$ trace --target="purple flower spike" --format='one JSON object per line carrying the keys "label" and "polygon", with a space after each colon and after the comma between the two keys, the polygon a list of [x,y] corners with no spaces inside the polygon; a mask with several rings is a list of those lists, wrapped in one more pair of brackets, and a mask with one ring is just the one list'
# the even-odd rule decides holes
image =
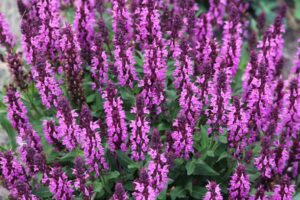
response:
{"label": "purple flower spike", "polygon": [[41,139],[37,133],[33,129],[29,121],[27,114],[27,110],[22,102],[20,97],[20,93],[16,91],[16,89],[12,87],[8,87],[7,96],[3,99],[8,108],[8,117],[11,122],[13,127],[17,130],[18,135],[17,136],[17,142],[19,146],[18,150],[21,156],[22,160],[27,166],[30,173],[35,173],[36,169],[33,157],[36,154],[41,154],[43,150],[42,151]]}
{"label": "purple flower spike", "polygon": [[89,175],[87,172],[83,159],[79,157],[78,156],[75,160],[75,164],[73,170],[73,175],[75,176],[74,187],[79,190],[82,194],[82,196],[83,200],[89,200],[91,197],[93,193],[93,191],[92,187],[87,185],[87,182],[90,176]]}
{"label": "purple flower spike", "polygon": [[81,50],[81,57],[88,63],[92,62],[91,61],[91,52],[92,42],[94,38],[95,12],[95,0],[75,0],[76,13],[75,16],[74,22],[74,26],[80,46]]}
{"label": "purple flower spike", "polygon": [[188,121],[184,116],[180,115],[179,115],[177,119],[174,121],[173,126],[174,131],[172,133],[172,137],[173,143],[172,147],[174,151],[176,156],[179,157],[187,159],[189,159],[190,156],[188,155],[193,152],[194,152],[193,147],[193,127],[191,127]]}
{"label": "purple flower spike", "polygon": [[242,34],[242,27],[239,10],[238,9],[234,4],[230,4],[231,8],[230,13],[229,20],[225,22],[224,27],[223,43],[221,51],[221,55],[227,60],[228,66],[231,70],[232,71],[232,75],[235,75],[238,68],[239,60],[240,54],[241,56],[242,40],[241,36]]}
{"label": "purple flower spike", "polygon": [[61,150],[64,149],[64,145],[63,144],[60,140],[60,136],[57,130],[57,126],[55,124],[53,120],[47,121],[46,119],[43,123],[43,132],[45,136],[46,141],[51,145],[53,145],[57,150]]}
{"label": "purple flower spike", "polygon": [[31,193],[31,191],[28,178],[26,174],[25,170],[21,165],[14,157],[11,151],[6,151],[8,152],[0,153],[0,166],[1,176],[3,179],[5,185],[10,191],[13,198],[18,199],[26,199],[39,200],[36,196]]}
{"label": "purple flower spike", "polygon": [[168,53],[165,46],[165,43],[162,38],[162,34],[160,25],[159,20],[158,1],[149,0],[145,0],[137,7],[136,12],[139,17],[137,28],[137,39],[141,44],[144,48],[144,79],[139,82],[139,87],[143,88],[142,92],[141,92],[145,99],[145,104],[149,110],[156,110],[157,114],[161,113],[161,108],[162,104],[165,100],[164,92],[165,88],[165,84],[166,74],[167,69],[166,58]]}
{"label": "purple flower spike", "polygon": [[27,74],[25,74],[24,69],[23,62],[22,64],[21,54],[17,53],[8,53],[6,58],[7,60],[8,66],[9,64],[9,69],[13,77],[14,81],[18,87],[22,88],[20,89],[25,89],[27,86],[26,79],[27,81]]}
{"label": "purple flower spike", "polygon": [[38,55],[39,51],[38,53],[39,48],[37,46],[36,48],[35,39],[39,37],[39,31],[41,24],[41,19],[39,16],[39,10],[38,1],[34,0],[30,2],[24,2],[18,1],[18,5],[21,16],[22,16],[21,21],[22,44],[23,51],[25,55],[25,58],[28,64],[32,64],[35,63],[35,57]]}
{"label": "purple flower spike", "polygon": [[149,154],[152,160],[148,163],[147,170],[148,176],[149,174],[150,183],[154,191],[156,196],[158,196],[166,187],[167,189],[168,178],[169,168],[168,161],[166,157],[165,153],[162,152],[162,145],[159,132],[157,129],[153,129],[151,141],[151,148],[150,146]]}
{"label": "purple flower spike", "polygon": [[42,58],[36,62],[36,64],[32,69],[31,73],[33,78],[36,83],[35,87],[36,86],[39,92],[43,104],[48,110],[52,107],[57,107],[57,103],[58,99],[62,94],[62,92],[56,79],[55,78],[55,73],[51,64],[47,61]]}
{"label": "purple flower spike", "polygon": [[268,200],[270,199],[269,196],[268,197],[265,193],[265,190],[261,184],[257,189],[255,195],[252,196],[248,199],[251,200]]}
{"label": "purple flower spike", "polygon": [[199,98],[198,93],[199,95],[199,89],[192,83],[190,82],[183,86],[181,93],[180,92],[179,103],[181,108],[180,113],[181,115],[185,116],[189,123],[191,127],[194,127],[196,124],[200,115],[202,108],[202,103]]}
{"label": "purple flower spike", "polygon": [[32,200],[36,200],[40,199],[33,194],[32,194],[30,186],[26,183],[19,180],[18,179],[14,185],[14,187],[10,189],[11,192],[13,197],[17,199],[25,200],[29,199]]}
{"label": "purple flower spike", "polygon": [[104,170],[108,169],[108,165],[105,158],[105,151],[102,145],[101,136],[98,130],[96,130],[100,128],[97,121],[93,123],[92,114],[87,105],[83,105],[81,109],[80,116],[80,122],[82,130],[81,133],[81,139],[82,141],[81,146],[84,152],[85,161],[88,166],[90,167],[90,171],[92,171],[96,172],[96,176],[100,176],[100,172],[99,169],[104,169]]}
{"label": "purple flower spike", "polygon": [[218,52],[218,48],[217,44],[215,40],[210,40],[206,42],[203,44],[204,39],[196,45],[196,53],[195,64],[194,75],[197,77],[196,82],[199,86],[200,90],[200,99],[206,104],[210,103],[209,102],[209,88],[211,81],[214,77],[215,71],[214,67],[216,63]]}
{"label": "purple flower spike", "polygon": [[261,173],[262,177],[269,178],[273,177],[272,176],[272,171],[275,167],[275,156],[273,151],[269,149],[269,144],[270,142],[268,138],[264,137],[263,139],[262,137],[262,150],[259,157],[257,158],[255,158],[254,165]]}
{"label": "purple flower spike", "polygon": [[127,150],[127,127],[125,119],[125,113],[123,109],[123,103],[122,99],[118,96],[117,91],[117,90],[112,82],[109,82],[105,91],[104,92],[102,96],[105,100],[104,107],[106,118],[107,127],[109,127],[108,132],[108,142],[111,152],[115,152],[116,150],[120,150],[124,152],[128,151]]}
{"label": "purple flower spike", "polygon": [[286,175],[281,178],[280,185],[275,185],[273,197],[272,195],[271,200],[289,200],[293,199],[293,195],[295,191],[295,185],[292,185],[290,179],[287,175]]}
{"label": "purple flower spike", "polygon": [[227,4],[227,1],[225,0],[209,0],[210,7],[208,12],[209,20],[210,21],[213,23],[221,25],[223,24],[223,18],[225,13],[225,9]]}
{"label": "purple flower spike", "polygon": [[221,190],[219,186],[216,182],[212,181],[210,182],[208,182],[207,186],[206,184],[207,191],[205,195],[204,200],[223,200],[223,198],[221,194]]}
{"label": "purple flower spike", "polygon": [[136,99],[136,105],[133,109],[132,107],[131,113],[134,113],[136,117],[131,123],[130,126],[132,128],[132,132],[130,138],[130,142],[132,153],[132,159],[137,161],[144,160],[148,150],[148,146],[149,140],[148,135],[150,131],[149,119],[148,121],[147,116],[149,114],[149,110],[145,106],[145,104],[143,96],[139,95],[138,95]]}
{"label": "purple flower spike", "polygon": [[59,138],[63,140],[63,143],[69,151],[73,150],[77,145],[79,142],[80,135],[82,130],[80,128],[76,123],[76,117],[79,115],[73,110],[72,110],[67,99],[65,97],[61,97],[58,101],[57,112],[56,116],[58,120],[59,124],[57,128],[58,136]]}
{"label": "purple flower spike", "polygon": [[128,86],[132,88],[134,81],[137,81],[137,77],[134,66],[135,62],[133,56],[134,50],[131,44],[132,36],[132,20],[130,14],[126,5],[126,0],[116,0],[112,1],[113,9],[113,29],[115,34],[113,39],[114,45],[114,56],[115,64],[117,71],[118,79],[120,86]]}
{"label": "purple flower spike", "polygon": [[[207,123],[211,126],[208,131],[209,134],[214,133],[223,133],[223,127],[225,127],[227,120],[228,117],[226,113],[228,108],[231,95],[230,79],[230,75],[228,75],[228,68],[226,69],[226,65],[225,68],[225,69],[221,69],[216,72],[213,79],[210,83],[209,90],[209,92],[212,96],[210,100],[210,106],[208,110],[206,110],[206,113],[208,117],[208,119]],[[222,63],[221,65],[225,65],[227,64],[226,63]]]}
{"label": "purple flower spike", "polygon": [[7,51],[10,52],[11,52],[14,45],[15,45],[14,38],[14,37],[10,31],[9,28],[8,24],[3,15],[3,14],[0,13],[0,44],[6,47]]}
{"label": "purple flower spike", "polygon": [[235,156],[237,156],[244,151],[244,150],[247,145],[248,121],[249,117],[242,107],[240,101],[238,97],[234,97],[233,100],[233,105],[231,105],[230,112],[228,116],[228,131],[227,135],[228,143],[229,147],[233,150]]}
{"label": "purple flower spike", "polygon": [[124,189],[123,185],[121,184],[123,183],[116,183],[115,187],[115,191],[114,195],[109,199],[112,200],[127,200],[128,198],[128,196]]}
{"label": "purple flower spike", "polygon": [[174,64],[176,68],[174,71],[173,75],[174,79],[174,84],[176,89],[182,89],[187,83],[191,82],[190,80],[190,76],[193,74],[192,61],[189,55],[190,48],[187,42],[188,41],[182,41],[180,45],[176,44],[174,50],[173,54],[175,62],[175,64]]}
{"label": "purple flower spike", "polygon": [[159,8],[159,3],[158,1],[148,0],[143,0],[136,9],[135,12],[138,16],[137,25],[136,23],[137,29],[137,39],[141,44],[142,46],[147,45],[158,43],[160,43],[162,39],[162,34],[160,24],[160,16],[158,8]]}
{"label": "purple flower spike", "polygon": [[85,100],[84,94],[82,86],[82,68],[81,66],[82,64],[79,53],[79,46],[77,40],[77,38],[75,37],[71,27],[68,24],[62,31],[61,35],[60,44],[61,52],[63,52],[61,57],[62,65],[68,85],[68,89],[74,103],[78,105],[81,105]]}
{"label": "purple flower spike", "polygon": [[246,170],[245,166],[241,164],[239,164],[236,169],[232,177],[231,176],[229,192],[230,199],[235,200],[244,200],[248,199],[249,194],[250,190],[250,185],[249,176],[247,175],[245,170]]}
{"label": "purple flower spike", "polygon": [[134,186],[134,191],[132,195],[133,196],[135,200],[146,200],[144,199],[151,200],[155,200],[157,196],[150,182],[150,178],[146,170],[141,168],[139,178],[133,182]]}
{"label": "purple flower spike", "polygon": [[100,34],[96,34],[94,42],[93,45],[91,49],[92,51],[91,70],[92,77],[93,81],[93,85],[92,87],[94,90],[98,90],[101,95],[102,93],[104,84],[107,84],[108,80],[108,59],[106,54],[102,47],[102,44],[103,40]]}
{"label": "purple flower spike", "polygon": [[8,119],[9,119],[11,123],[13,128],[17,130],[18,132],[29,124],[29,119],[27,115],[27,110],[21,100],[20,93],[16,91],[16,89],[12,87],[9,87],[7,90],[6,94],[7,94],[5,98],[4,97],[4,102],[7,106],[8,108]]}
{"label": "purple flower spike", "polygon": [[60,167],[53,167],[50,172],[49,175],[48,179],[49,183],[49,189],[50,191],[53,195],[54,199],[59,200],[71,200],[72,198],[73,191],[71,181],[69,181],[67,176]]}
{"label": "purple flower spike", "polygon": [[60,1],[58,0],[40,0],[42,1],[38,1],[38,15],[40,19],[41,23],[41,24],[39,28],[39,35],[34,38],[33,42],[35,46],[39,51],[39,53],[41,53],[49,59],[54,61],[56,59],[56,55],[59,49],[58,40],[59,42],[59,38],[60,18],[59,13]]}
{"label": "purple flower spike", "polygon": [[165,91],[166,68],[166,64],[164,60],[166,56],[166,51],[153,45],[145,50],[144,76],[144,79],[139,83],[139,87],[143,87],[141,94],[144,96],[146,105],[149,110],[156,110],[158,115],[161,111],[161,107],[165,99],[164,91]]}

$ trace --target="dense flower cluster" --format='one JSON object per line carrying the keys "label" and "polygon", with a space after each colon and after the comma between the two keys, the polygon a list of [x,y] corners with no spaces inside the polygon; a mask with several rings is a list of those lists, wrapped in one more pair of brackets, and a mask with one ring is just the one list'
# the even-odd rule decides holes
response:
{"label": "dense flower cluster", "polygon": [[95,171],[97,176],[99,176],[99,169],[108,169],[108,166],[105,159],[104,154],[104,149],[101,142],[101,138],[100,134],[98,130],[96,130],[100,128],[98,124],[98,122],[93,122],[92,117],[91,111],[89,109],[86,105],[84,105],[81,110],[80,116],[81,132],[80,139],[82,140],[81,144],[82,150],[83,148],[85,158],[86,160],[86,164],[90,167],[90,171]]}
{"label": "dense flower cluster", "polygon": [[109,199],[112,200],[126,200],[128,199],[128,195],[126,193],[122,184],[123,183],[117,183],[115,186],[115,191],[114,195]]}
{"label": "dense flower cluster", "polygon": [[221,190],[219,186],[219,185],[214,182],[209,182],[206,187],[208,191],[207,192],[205,195],[204,200],[223,200],[223,198],[221,194]]}
{"label": "dense flower cluster", "polygon": [[149,114],[149,110],[145,107],[145,104],[143,96],[139,95],[136,100],[136,107],[135,107],[130,111],[136,115],[136,119],[131,122],[130,127],[132,128],[132,132],[130,138],[130,142],[132,153],[132,159],[136,160],[137,161],[146,159],[145,158],[146,153],[147,155],[149,140],[148,135],[150,131],[149,120],[148,122],[147,115]]}
{"label": "dense flower cluster", "polygon": [[123,109],[123,104],[122,99],[118,96],[117,91],[117,90],[112,82],[109,82],[106,89],[103,94],[102,96],[105,100],[104,106],[106,117],[106,121],[108,128],[109,126],[108,135],[108,142],[111,152],[115,152],[116,150],[127,151],[127,128],[125,120],[125,113]]}
{"label": "dense flower cluster", "polygon": [[291,200],[299,195],[300,147],[300,38],[297,42],[298,47],[292,67],[288,66],[284,52],[285,25],[284,20],[288,7],[284,5],[274,10],[278,13],[269,27],[267,23],[272,17],[265,13],[260,14],[252,10],[264,4],[252,5],[252,1],[232,0],[211,0],[207,1],[179,0],[17,0],[21,21],[21,47],[19,51],[16,37],[10,31],[4,16],[0,13],[0,61],[8,64],[12,77],[11,82],[0,95],[0,126],[8,132],[9,143],[0,147],[0,177],[2,185],[10,191],[10,199],[32,200],[45,199],[69,200],[74,199],[146,200],[165,199],[244,200]]}

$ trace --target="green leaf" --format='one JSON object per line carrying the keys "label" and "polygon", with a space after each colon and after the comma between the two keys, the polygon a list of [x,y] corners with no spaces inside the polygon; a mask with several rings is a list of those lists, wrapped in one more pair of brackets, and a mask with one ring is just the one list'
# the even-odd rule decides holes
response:
{"label": "green leaf", "polygon": [[117,171],[114,171],[112,172],[107,176],[106,177],[107,180],[110,180],[118,178],[120,175],[121,174]]}
{"label": "green leaf", "polygon": [[195,160],[190,160],[192,161],[188,161],[188,164],[187,162],[186,167],[187,175],[192,175],[194,172],[196,167]]}
{"label": "green leaf", "polygon": [[157,198],[159,200],[166,200],[167,193],[167,189],[164,189]]}
{"label": "green leaf", "polygon": [[32,192],[41,199],[43,198],[46,199],[50,199],[52,195],[52,194],[49,190],[49,188],[44,186],[40,185],[38,190]]}
{"label": "green leaf", "polygon": [[65,154],[63,157],[59,158],[60,162],[72,161],[79,155],[79,151],[77,149],[75,150]]}
{"label": "green leaf", "polygon": [[16,136],[15,132],[10,123],[7,119],[6,117],[0,117],[0,123],[1,127],[5,130],[9,138],[9,142],[11,146],[12,149],[15,150],[17,146],[16,140]]}
{"label": "green leaf", "polygon": [[186,197],[186,192],[184,188],[180,186],[179,186],[175,187],[175,188],[171,190],[170,194],[171,198],[171,200],[174,200],[178,198],[182,198]]}
{"label": "green leaf", "polygon": [[230,158],[230,155],[226,152],[224,151],[219,157],[217,161],[218,162],[223,159],[226,158]]}
{"label": "green leaf", "polygon": [[296,19],[300,20],[300,1],[299,0],[295,0],[295,8],[294,15]]}
{"label": "green leaf", "polygon": [[198,186],[194,186],[191,196],[196,199],[203,199],[204,196],[207,190],[206,188]]}
{"label": "green leaf", "polygon": [[129,155],[127,155],[120,151],[117,151],[117,155],[118,159],[123,166],[126,167],[131,164],[134,163],[128,156]]}
{"label": "green leaf", "polygon": [[227,144],[228,142],[226,136],[227,135],[220,135],[219,137],[219,141],[224,144]]}
{"label": "green leaf", "polygon": [[89,103],[93,102],[96,96],[96,94],[94,93],[90,95],[89,95],[86,100],[87,100],[87,103]]}
{"label": "green leaf", "polygon": [[196,175],[213,176],[217,176],[220,174],[213,169],[206,163],[202,160],[198,160],[194,163],[196,163],[196,166],[193,174]]}

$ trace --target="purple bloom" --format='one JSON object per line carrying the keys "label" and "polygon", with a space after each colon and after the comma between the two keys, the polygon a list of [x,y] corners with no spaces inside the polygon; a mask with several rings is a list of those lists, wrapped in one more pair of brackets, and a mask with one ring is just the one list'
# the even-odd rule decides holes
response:
{"label": "purple bloom", "polygon": [[134,186],[134,191],[132,195],[133,196],[135,200],[146,200],[144,199],[151,200],[155,200],[157,196],[150,182],[150,178],[147,171],[145,169],[141,169],[140,172],[139,178],[133,182]]}
{"label": "purple bloom", "polygon": [[221,194],[221,190],[219,186],[216,182],[212,181],[210,182],[208,182],[207,186],[206,184],[207,191],[205,195],[204,200],[223,200],[223,198]]}
{"label": "purple bloom", "polygon": [[227,111],[229,104],[229,102],[231,97],[230,76],[229,68],[226,68],[226,64],[222,62],[222,64],[225,68],[221,69],[217,71],[216,72],[212,81],[210,82],[209,91],[208,93],[212,95],[210,101],[210,105],[208,110],[206,110],[206,115],[207,113],[208,118],[207,125],[208,123],[211,127],[207,130],[209,134],[216,132],[217,133],[223,133],[223,129],[221,128],[225,127],[227,120]]}
{"label": "purple bloom", "polygon": [[258,67],[258,59],[257,54],[253,49],[250,53],[250,60],[247,65],[245,71],[243,75],[243,100],[248,102],[249,96],[251,93],[252,86],[252,82],[255,83],[256,81],[255,77],[257,73]]}
{"label": "purple bloom", "polygon": [[209,39],[211,39],[213,36],[213,32],[212,25],[209,20],[209,13],[204,13],[197,19],[196,24],[197,29],[196,30],[195,37],[197,41],[198,42],[203,43],[207,43]]}
{"label": "purple bloom", "polygon": [[38,56],[38,49],[35,44],[35,39],[38,38],[39,31],[41,24],[41,20],[39,16],[39,9],[38,2],[37,0],[33,0],[29,2],[27,1],[26,3],[21,1],[18,1],[18,5],[20,13],[22,17],[21,25],[22,41],[22,46],[26,61],[29,64],[35,63],[35,58],[37,54]]}
{"label": "purple bloom", "polygon": [[293,199],[293,195],[295,191],[295,185],[292,185],[290,179],[287,175],[286,175],[281,178],[280,185],[275,185],[273,197],[272,195],[271,199],[274,200],[289,200]]}
{"label": "purple bloom", "polygon": [[190,82],[184,85],[180,94],[179,100],[179,104],[181,108],[180,113],[181,115],[186,117],[187,120],[191,127],[193,127],[195,126],[197,122],[199,117],[202,110],[202,103],[198,95],[199,93],[199,89],[192,83]]}
{"label": "purple bloom", "polygon": [[238,97],[234,97],[233,100],[233,105],[230,106],[230,111],[228,115],[228,123],[227,121],[228,129],[227,138],[229,147],[233,150],[235,156],[237,156],[244,151],[245,147],[247,146],[248,122],[249,117],[245,111],[241,106],[240,99],[239,101]]}
{"label": "purple bloom", "polygon": [[68,89],[74,103],[78,105],[81,105],[85,100],[84,94],[82,86],[82,69],[81,64],[82,64],[79,53],[79,46],[77,40],[77,39],[74,35],[72,29],[68,24],[62,31],[61,35],[60,44],[61,52],[63,52],[61,56],[62,65],[68,85]]}
{"label": "purple bloom", "polygon": [[128,198],[128,196],[124,189],[123,185],[121,184],[123,183],[116,183],[115,187],[115,191],[113,196],[109,199],[112,200],[127,200]]}
{"label": "purple bloom", "polygon": [[13,197],[17,199],[28,199],[37,200],[38,198],[34,195],[31,192],[29,181],[24,168],[21,165],[14,157],[11,151],[6,151],[8,152],[1,153],[0,156],[0,167],[1,175],[4,181],[5,186],[9,189]]}
{"label": "purple bloom", "polygon": [[107,127],[109,127],[108,132],[108,142],[111,152],[115,152],[116,150],[120,150],[124,152],[127,151],[127,127],[125,119],[126,118],[125,113],[123,109],[123,103],[122,99],[118,96],[117,91],[117,90],[112,82],[109,82],[106,89],[103,94],[102,96],[105,101],[103,106],[105,111]]}
{"label": "purple bloom", "polygon": [[158,8],[159,6],[159,2],[151,0],[143,0],[136,9],[135,12],[138,16],[138,19],[136,23],[137,33],[137,39],[141,44],[142,46],[147,45],[160,43],[162,39],[162,34],[160,24],[160,16]]}
{"label": "purple bloom", "polygon": [[53,120],[48,120],[50,121],[45,120],[44,122],[43,120],[43,132],[45,136],[46,141],[51,145],[53,145],[57,150],[61,150],[64,149],[64,145],[63,144],[60,140],[60,136],[57,130],[57,126],[55,124]]}
{"label": "purple bloom", "polygon": [[150,131],[149,119],[148,121],[147,116],[149,114],[149,110],[145,107],[144,100],[143,96],[139,95],[138,95],[136,99],[136,106],[132,108],[131,113],[135,114],[136,118],[130,124],[131,129],[132,127],[132,132],[130,138],[130,144],[132,152],[131,158],[137,161],[144,160],[148,150],[148,146],[149,140],[148,135]]}
{"label": "purple bloom", "polygon": [[93,86],[92,86],[94,90],[97,89],[101,95],[104,84],[107,84],[108,80],[108,59],[106,54],[102,47],[102,40],[103,40],[100,34],[95,35],[95,39],[91,49],[92,53],[91,67],[91,71],[93,82]]}
{"label": "purple bloom", "polygon": [[141,93],[145,99],[145,104],[149,110],[156,110],[157,114],[161,113],[161,108],[162,104],[165,100],[164,92],[165,90],[166,68],[165,58],[167,53],[166,51],[155,45],[151,45],[148,49],[145,50],[144,74],[144,79],[139,83],[139,87],[142,87],[142,91]]}
{"label": "purple bloom", "polygon": [[89,175],[87,172],[83,159],[79,157],[78,156],[75,160],[75,164],[73,170],[73,175],[75,176],[74,187],[82,193],[82,196],[83,200],[89,200],[91,197],[93,193],[93,191],[92,187],[87,185],[87,182],[90,176]]}
{"label": "purple bloom", "polygon": [[10,31],[9,28],[8,24],[3,15],[0,12],[0,44],[6,47],[7,51],[10,52],[11,52],[15,44],[14,37]]}
{"label": "purple bloom", "polygon": [[47,61],[42,58],[37,61],[35,66],[33,67],[32,68],[31,73],[33,78],[36,83],[35,85],[38,90],[39,94],[40,94],[43,105],[48,109],[50,109],[53,105],[53,107],[57,107],[57,103],[58,99],[62,94],[62,92],[56,79],[55,78],[55,73],[51,64]]}
{"label": "purple bloom", "polygon": [[149,176],[150,182],[151,185],[156,195],[157,197],[163,189],[167,188],[168,180],[169,167],[167,158],[166,157],[165,153],[162,152],[162,145],[159,132],[157,129],[153,129],[151,141],[151,146],[149,152],[151,159],[148,164],[147,167],[147,172]]}
{"label": "purple bloom", "polygon": [[139,16],[137,28],[137,39],[141,44],[144,49],[144,79],[140,81],[139,86],[143,88],[141,92],[145,99],[145,104],[149,110],[156,110],[157,114],[161,113],[161,108],[162,104],[165,100],[164,92],[165,88],[165,82],[166,76],[167,66],[166,62],[167,52],[164,41],[162,39],[162,34],[160,25],[159,21],[158,2],[151,0],[144,0],[141,4],[136,10],[136,12]]}
{"label": "purple bloom", "polygon": [[269,195],[268,197],[265,193],[265,191],[262,185],[260,185],[257,189],[255,195],[251,196],[249,199],[250,200],[269,200]]}
{"label": "purple bloom", "polygon": [[250,190],[250,185],[249,176],[247,175],[245,170],[246,170],[245,166],[241,164],[239,164],[236,169],[232,177],[231,176],[229,191],[230,199],[235,200],[233,199],[240,200],[244,200],[248,199],[249,194]]}
{"label": "purple bloom", "polygon": [[24,67],[21,58],[21,54],[19,53],[8,53],[6,59],[9,66],[9,69],[17,86],[21,88],[21,89],[25,89],[27,86],[26,79],[27,81],[27,74],[25,74],[24,69]]}
{"label": "purple bloom", "polygon": [[224,31],[222,40],[223,40],[220,59],[225,59],[228,66],[231,69],[232,73],[232,77],[236,72],[238,68],[239,60],[240,54],[241,56],[242,40],[241,36],[242,34],[242,26],[240,18],[240,14],[238,9],[234,4],[230,4],[231,8],[230,13],[229,20],[225,22],[224,27]]}
{"label": "purple bloom", "polygon": [[259,157],[255,158],[254,165],[261,173],[262,177],[269,178],[273,177],[272,176],[272,171],[275,167],[275,156],[273,151],[269,149],[270,144],[269,146],[270,141],[267,137],[263,137],[262,140],[262,149],[260,153]]}
{"label": "purple bloom", "polygon": [[176,157],[183,157],[181,158],[189,159],[189,154],[194,152],[193,147],[193,127],[191,127],[188,121],[185,116],[179,115],[177,119],[174,121],[173,126],[172,138],[173,142],[172,148],[175,153]]}
{"label": "purple bloom", "polygon": [[277,174],[282,175],[287,166],[290,159],[290,152],[289,152],[292,146],[292,139],[287,135],[283,132],[280,137],[280,138],[275,141],[274,144],[275,148],[274,152],[275,156],[275,162],[276,168],[275,166],[274,172]]}
{"label": "purple bloom", "polygon": [[192,61],[189,55],[190,48],[187,42],[188,41],[182,41],[180,45],[176,44],[175,45],[173,54],[175,62],[174,66],[176,67],[176,68],[173,73],[174,81],[174,85],[176,89],[182,89],[187,83],[191,82],[190,77],[193,74]]}
{"label": "purple bloom", "polygon": [[108,165],[105,158],[104,153],[105,155],[105,151],[102,145],[101,136],[98,130],[99,128],[98,122],[93,122],[92,117],[91,111],[89,110],[88,106],[84,105],[81,109],[80,115],[81,133],[81,139],[82,141],[81,146],[84,152],[85,160],[85,161],[88,167],[89,165],[90,171],[95,171],[97,176],[100,174],[99,169],[108,169]]}
{"label": "purple bloom", "polygon": [[206,42],[205,40],[201,40],[200,42],[196,44],[196,54],[194,62],[195,62],[194,67],[195,65],[194,74],[196,77],[196,82],[199,86],[200,90],[200,99],[206,104],[210,103],[209,102],[209,86],[214,76],[215,72],[214,66],[217,58],[218,52],[219,51],[215,40],[211,40]]}
{"label": "purple bloom", "polygon": [[132,82],[137,81],[137,76],[134,67],[135,62],[133,56],[134,50],[131,44],[132,36],[132,20],[130,14],[126,5],[126,0],[118,0],[112,1],[113,9],[113,24],[112,24],[114,32],[114,36],[113,40],[114,44],[114,55],[115,65],[117,69],[118,80],[121,87],[126,85],[132,88],[134,83]]}
{"label": "purple bloom", "polygon": [[53,198],[57,200],[71,200],[72,198],[73,191],[71,181],[69,181],[67,176],[60,167],[57,167],[57,166],[52,168],[49,174],[48,180],[49,182],[49,189],[52,194],[53,194]]}
{"label": "purple bloom", "polygon": [[20,93],[16,91],[16,89],[12,87],[8,87],[7,96],[3,99],[8,108],[8,117],[13,126],[17,131],[18,135],[17,136],[17,142],[19,146],[18,150],[21,156],[22,160],[27,166],[30,173],[35,173],[36,169],[35,164],[33,158],[35,154],[41,154],[43,150],[42,151],[41,139],[37,133],[33,129],[30,123],[29,124],[29,119],[27,115],[27,110],[20,98]]}
{"label": "purple bloom", "polygon": [[41,53],[49,59],[54,60],[59,49],[59,44],[58,46],[59,39],[59,35],[60,21],[59,10],[60,4],[59,0],[40,0],[42,1],[38,1],[37,5],[38,9],[38,17],[40,18],[41,24],[39,27],[39,34],[34,38],[33,43],[35,46],[39,51],[39,53]]}
{"label": "purple bloom", "polygon": [[70,151],[74,149],[79,143],[80,139],[79,141],[80,135],[82,130],[80,128],[76,123],[76,119],[78,115],[74,110],[72,110],[67,99],[64,97],[60,97],[58,101],[57,111],[56,116],[58,120],[59,124],[56,130],[57,130],[58,136],[60,140],[63,140],[63,145]]}
{"label": "purple bloom", "polygon": [[94,38],[95,10],[95,0],[76,0],[75,2],[76,12],[74,22],[74,26],[80,46],[81,50],[81,56],[87,63],[91,63],[91,52],[92,42]]}
{"label": "purple bloom", "polygon": [[209,20],[210,21],[213,23],[221,25],[223,24],[223,19],[225,12],[225,8],[227,4],[227,1],[225,0],[209,0],[210,7],[208,12]]}

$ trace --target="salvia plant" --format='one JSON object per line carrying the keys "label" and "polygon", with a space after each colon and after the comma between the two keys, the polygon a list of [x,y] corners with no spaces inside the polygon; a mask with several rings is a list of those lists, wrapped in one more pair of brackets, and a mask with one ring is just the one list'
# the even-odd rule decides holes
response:
{"label": "salvia plant", "polygon": [[292,66],[288,66],[283,53],[284,45],[286,5],[278,5],[277,14],[270,25],[267,21],[265,12],[253,17],[248,1],[236,0],[210,0],[204,4],[189,0],[16,0],[21,17],[21,42],[11,32],[4,15],[0,14],[0,31],[1,61],[6,63],[11,73],[11,82],[1,91],[0,122],[9,137],[8,143],[0,148],[0,171],[1,185],[9,191],[9,199],[24,200],[50,199],[63,200],[79,199],[142,200],[166,199],[243,200],[286,200],[299,199],[300,145],[300,39],[294,42],[299,44]]}

